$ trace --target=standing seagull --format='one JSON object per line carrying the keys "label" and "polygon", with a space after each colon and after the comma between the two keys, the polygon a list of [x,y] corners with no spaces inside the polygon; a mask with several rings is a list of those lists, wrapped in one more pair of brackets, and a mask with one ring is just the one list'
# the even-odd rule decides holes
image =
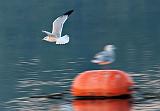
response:
{"label": "standing seagull", "polygon": [[104,51],[97,53],[94,57],[95,59],[90,61],[93,63],[96,63],[100,65],[104,65],[109,64],[115,61],[115,51],[114,53],[115,46],[113,45],[107,45],[104,47]]}
{"label": "standing seagull", "polygon": [[61,16],[56,19],[53,23],[53,26],[52,33],[51,33],[47,31],[41,31],[47,34],[48,35],[41,40],[44,40],[50,42],[56,42],[56,44],[65,44],[69,42],[69,36],[67,35],[65,35],[61,37],[61,36],[63,25],[68,18],[69,16],[73,11],[74,10],[71,10],[65,13]]}

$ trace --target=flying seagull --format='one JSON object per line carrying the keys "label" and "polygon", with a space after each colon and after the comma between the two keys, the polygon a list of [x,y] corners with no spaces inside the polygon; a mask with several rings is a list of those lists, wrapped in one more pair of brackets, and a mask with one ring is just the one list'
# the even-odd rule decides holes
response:
{"label": "flying seagull", "polygon": [[41,31],[47,34],[48,35],[41,40],[44,40],[50,42],[55,42],[57,44],[65,44],[69,42],[69,36],[67,35],[65,35],[61,37],[61,36],[63,25],[68,18],[69,16],[73,11],[74,10],[71,10],[65,13],[61,16],[60,16],[53,22],[53,26],[52,33],[51,33],[47,31]]}
{"label": "flying seagull", "polygon": [[107,45],[104,47],[104,51],[100,52],[95,55],[93,60],[91,60],[92,63],[96,63],[100,65],[104,65],[109,64],[115,61],[115,54],[114,49],[115,51],[115,46],[113,45]]}

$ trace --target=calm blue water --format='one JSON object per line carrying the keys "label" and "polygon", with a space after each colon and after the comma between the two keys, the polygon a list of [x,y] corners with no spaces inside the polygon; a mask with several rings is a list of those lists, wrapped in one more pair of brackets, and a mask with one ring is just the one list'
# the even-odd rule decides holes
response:
{"label": "calm blue water", "polygon": [[[94,109],[96,111],[103,111],[108,109],[101,109],[103,104],[109,107],[108,103],[118,103],[119,107],[125,107],[124,111],[160,111],[160,40],[160,1],[142,0],[102,0],[98,1],[94,0],[19,0],[10,1],[12,0],[0,0],[0,82],[0,110],[3,111],[90,111]],[[109,100],[93,101],[85,103],[90,106],[88,110],[86,105],[79,107],[70,97],[70,95],[66,96],[66,100],[35,99],[27,98],[34,95],[62,92],[67,89],[69,89],[72,81],[77,74],[86,70],[101,69],[105,68],[89,62],[95,54],[103,49],[106,44],[113,44],[117,47],[116,54],[116,61],[108,67],[111,69],[118,69],[128,72],[133,78],[136,83],[136,86],[140,88],[138,91],[133,94],[133,103],[128,100]],[[64,26],[63,34],[70,34],[70,43],[66,45],[61,45],[61,46],[45,42],[41,40],[45,35],[40,30],[46,30],[51,31],[52,21],[60,15],[70,9],[74,9],[75,11],[66,22]],[[114,109],[114,111],[119,111],[118,106]],[[97,106],[97,110],[93,107]]]}

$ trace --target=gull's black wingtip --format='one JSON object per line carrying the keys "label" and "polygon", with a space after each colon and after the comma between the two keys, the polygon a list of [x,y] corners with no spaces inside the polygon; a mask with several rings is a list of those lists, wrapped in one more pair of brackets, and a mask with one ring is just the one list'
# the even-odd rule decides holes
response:
{"label": "gull's black wingtip", "polygon": [[68,15],[68,16],[75,10],[70,10],[68,11],[62,15]]}

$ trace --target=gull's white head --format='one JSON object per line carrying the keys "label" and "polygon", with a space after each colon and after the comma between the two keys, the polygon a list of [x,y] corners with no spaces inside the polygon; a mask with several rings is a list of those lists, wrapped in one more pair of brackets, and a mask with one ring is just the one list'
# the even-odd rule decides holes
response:
{"label": "gull's white head", "polygon": [[113,45],[106,45],[104,48],[104,50],[111,51],[117,48]]}
{"label": "gull's white head", "polygon": [[42,39],[43,40],[48,41],[48,36],[47,36]]}

